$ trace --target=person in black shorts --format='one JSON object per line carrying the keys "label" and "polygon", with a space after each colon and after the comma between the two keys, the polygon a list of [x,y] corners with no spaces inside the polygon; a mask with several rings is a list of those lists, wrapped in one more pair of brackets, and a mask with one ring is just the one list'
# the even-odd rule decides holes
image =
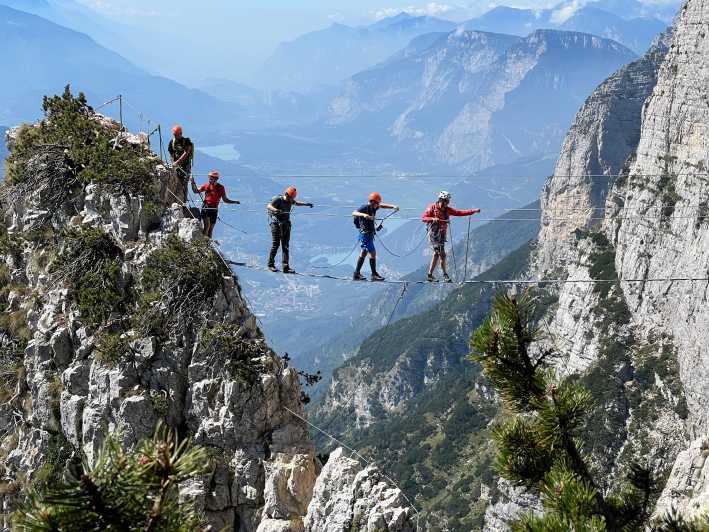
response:
{"label": "person in black shorts", "polygon": [[192,189],[195,194],[205,193],[203,204],[201,211],[201,217],[203,224],[203,234],[211,239],[214,228],[217,221],[219,204],[222,199],[228,204],[241,204],[236,200],[232,200],[227,197],[225,187],[218,183],[220,176],[218,171],[214,170],[209,173],[209,182],[198,188],[195,183],[191,180]]}

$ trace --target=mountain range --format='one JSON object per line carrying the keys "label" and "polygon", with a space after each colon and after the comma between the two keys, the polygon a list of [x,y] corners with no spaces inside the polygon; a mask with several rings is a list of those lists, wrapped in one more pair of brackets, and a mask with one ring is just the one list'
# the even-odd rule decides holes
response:
{"label": "mountain range", "polygon": [[465,172],[473,172],[493,165],[509,163],[526,156],[556,152],[576,110],[593,88],[609,74],[635,57],[633,52],[619,43],[587,34],[541,29],[524,38],[484,32],[456,30],[436,37],[431,45],[431,36],[421,37],[389,60],[350,78],[339,96],[332,101],[326,124],[327,136],[344,140],[349,152],[357,148],[357,155],[364,160],[371,153],[389,152],[391,158],[418,168],[453,167]]}
{"label": "mountain range", "polygon": [[404,12],[368,25],[355,27],[337,23],[324,29],[307,33],[291,41],[281,43],[254,77],[254,83],[260,87],[272,88],[303,92],[322,85],[336,85],[358,72],[373,67],[403,48],[413,39],[428,33],[449,32],[458,27],[474,30],[515,35],[524,37],[539,29],[552,29],[583,32],[615,40],[640,54],[646,50],[655,36],[666,28],[666,19],[674,13],[674,8],[667,10],[662,6],[650,6],[633,0],[594,1],[583,5],[576,2],[563,2],[549,9],[526,9],[498,6],[478,17],[462,22],[455,22],[427,16],[415,16]]}
{"label": "mountain range", "polygon": [[369,26],[361,27],[352,27],[342,24],[336,23],[325,29],[305,34],[292,41],[280,44],[256,75],[258,85],[272,89],[286,89],[303,92],[324,84],[335,84],[362,70],[380,62],[407,45],[412,38],[426,33],[450,31],[456,26],[453,22],[425,16],[417,17],[402,13],[397,16],[384,19]]}
{"label": "mountain range", "polygon": [[41,111],[37,104],[45,94],[60,93],[65,85],[71,83],[75,90],[85,92],[92,102],[104,102],[122,93],[127,103],[124,110],[128,125],[136,127],[143,126],[139,113],[143,112],[152,119],[153,124],[183,122],[204,132],[219,128],[214,124],[223,124],[237,119],[238,111],[235,105],[222,102],[200,91],[191,89],[174,81],[148,73],[118,54],[98,44],[88,36],[51,22],[41,17],[0,5],[0,45],[3,50],[0,67],[7,81],[0,88],[0,123],[12,124],[37,118]]}
{"label": "mountain range", "polygon": [[554,29],[585,32],[617,41],[638,53],[642,53],[648,48],[655,37],[666,28],[666,23],[656,18],[647,16],[626,18],[600,8],[597,3],[589,3],[579,8],[574,4],[560,5],[553,8],[540,10],[515,8],[503,6],[496,7],[479,17],[466,22],[462,25],[467,29],[525,36],[538,29]]}

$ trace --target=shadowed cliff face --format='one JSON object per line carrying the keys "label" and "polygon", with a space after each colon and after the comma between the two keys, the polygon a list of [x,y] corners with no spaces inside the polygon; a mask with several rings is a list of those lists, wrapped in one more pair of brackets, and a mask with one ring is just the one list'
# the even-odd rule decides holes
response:
{"label": "shadowed cliff face", "polygon": [[[129,450],[151,434],[159,421],[210,450],[212,472],[181,485],[181,495],[194,500],[216,529],[245,531],[346,531],[354,520],[387,530],[412,531],[411,511],[398,490],[382,480],[377,468],[334,460],[325,476],[317,478],[321,468],[305,423],[298,372],[269,349],[243,297],[237,278],[202,236],[199,223],[171,201],[179,185],[146,147],[144,136],[119,133],[117,124],[84,110],[75,123],[87,128],[89,144],[67,138],[70,147],[58,150],[41,136],[61,122],[56,116],[46,129],[29,126],[11,132],[12,176],[0,189],[2,212],[0,232],[0,366],[5,378],[0,390],[0,476],[4,485],[4,508],[11,509],[24,490],[38,482],[60,482],[66,468],[78,470],[83,456],[91,465],[105,439],[112,434]],[[119,149],[123,163],[135,164],[135,172],[148,172],[150,180],[132,180],[129,171],[117,176],[93,174],[75,164],[77,155],[102,154],[110,161],[116,154]],[[117,139],[104,146],[105,134]],[[330,496],[341,502],[331,506]]]}

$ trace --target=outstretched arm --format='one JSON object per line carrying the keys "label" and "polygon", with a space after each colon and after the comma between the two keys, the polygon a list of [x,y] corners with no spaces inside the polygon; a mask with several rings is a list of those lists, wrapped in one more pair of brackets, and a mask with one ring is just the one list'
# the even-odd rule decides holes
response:
{"label": "outstretched arm", "polygon": [[476,214],[481,212],[480,209],[475,209],[461,210],[455,209],[451,207],[448,207],[447,210],[448,214],[454,216],[468,216]]}
{"label": "outstretched arm", "polygon": [[309,202],[300,202],[296,201],[293,203],[297,206],[306,206],[312,208],[313,208],[313,204]]}
{"label": "outstretched arm", "polygon": [[399,209],[398,205],[382,203],[378,206],[380,206],[380,208],[390,209],[394,209],[396,211],[400,210]]}
{"label": "outstretched arm", "polygon": [[240,204],[240,201],[236,200],[232,200],[227,197],[226,194],[225,194],[222,199],[227,204]]}
{"label": "outstretched arm", "polygon": [[194,179],[190,179],[190,182],[193,193],[198,194],[200,193],[200,190],[196,185],[194,181]]}

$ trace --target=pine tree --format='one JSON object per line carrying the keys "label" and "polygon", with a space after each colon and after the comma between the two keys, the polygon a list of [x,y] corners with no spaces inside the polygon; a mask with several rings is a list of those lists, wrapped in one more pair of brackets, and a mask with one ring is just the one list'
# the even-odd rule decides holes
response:
{"label": "pine tree", "polygon": [[94,465],[84,464],[82,474],[67,479],[60,486],[47,486],[28,495],[27,500],[14,516],[15,530],[27,532],[88,532],[95,531],[190,532],[205,529],[204,519],[189,502],[178,500],[178,484],[190,478],[205,473],[209,460],[204,448],[191,447],[188,440],[179,441],[175,433],[159,426],[153,439],[145,440],[136,452],[126,452],[115,438],[109,437],[104,444]]}
{"label": "pine tree", "polygon": [[648,522],[650,498],[655,488],[649,471],[637,464],[631,466],[626,485],[621,492],[610,495],[603,494],[582,449],[581,435],[586,415],[592,407],[592,395],[575,380],[557,377],[550,363],[559,355],[551,350],[535,351],[535,341],[539,339],[539,330],[534,326],[535,318],[534,300],[526,294],[518,298],[502,294],[496,298],[490,315],[471,337],[471,358],[481,364],[483,372],[498,391],[508,414],[493,430],[493,437],[497,445],[497,466],[501,475],[512,482],[540,492],[544,508],[543,516],[527,515],[512,525],[514,531],[539,532],[572,531],[581,532],[640,530]]}

